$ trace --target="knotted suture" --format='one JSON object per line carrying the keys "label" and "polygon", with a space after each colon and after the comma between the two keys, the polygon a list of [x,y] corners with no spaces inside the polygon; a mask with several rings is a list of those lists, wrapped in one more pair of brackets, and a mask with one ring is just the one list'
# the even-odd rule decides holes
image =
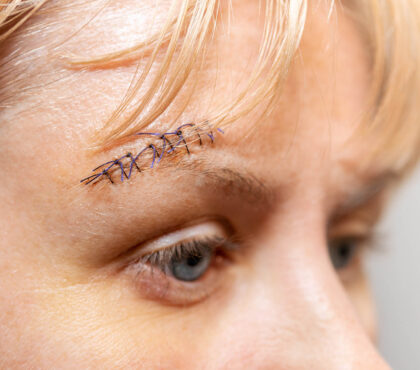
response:
{"label": "knotted suture", "polygon": [[203,127],[192,123],[188,123],[180,126],[173,131],[165,132],[141,132],[134,135],[154,140],[146,145],[136,155],[129,152],[118,158],[106,162],[98,166],[92,170],[93,174],[79,181],[85,185],[94,184],[105,178],[113,184],[115,183],[115,174],[119,172],[119,177],[122,182],[131,178],[134,172],[141,172],[146,168],[152,169],[166,157],[184,149],[188,155],[191,154],[191,147],[193,143],[197,143],[201,147],[206,141],[213,144],[215,140],[215,132],[224,133],[220,128],[212,129],[207,125]]}

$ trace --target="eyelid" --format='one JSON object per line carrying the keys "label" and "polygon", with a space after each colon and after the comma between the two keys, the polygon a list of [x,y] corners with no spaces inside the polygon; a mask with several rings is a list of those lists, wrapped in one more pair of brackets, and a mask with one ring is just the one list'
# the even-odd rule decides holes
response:
{"label": "eyelid", "polygon": [[219,222],[213,221],[203,223],[186,227],[164,235],[146,243],[144,246],[140,246],[142,255],[148,254],[167,248],[169,248],[178,243],[196,238],[201,238],[210,237],[216,235],[227,239],[229,236],[225,228]]}
{"label": "eyelid", "polygon": [[363,238],[368,235],[372,233],[372,226],[358,219],[346,221],[330,225],[328,234],[328,238],[332,240],[336,239],[343,238],[343,236],[350,236],[359,239]]}

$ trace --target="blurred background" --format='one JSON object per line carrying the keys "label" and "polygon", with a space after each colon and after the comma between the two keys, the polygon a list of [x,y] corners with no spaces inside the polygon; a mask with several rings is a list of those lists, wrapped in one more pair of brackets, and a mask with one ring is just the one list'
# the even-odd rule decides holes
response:
{"label": "blurred background", "polygon": [[380,351],[394,369],[403,370],[420,370],[420,364],[420,169],[418,169],[409,180],[404,183],[390,203],[386,213],[378,229],[380,238],[386,239],[386,244],[382,250],[369,254],[367,262],[367,268],[376,302],[378,316],[379,338],[379,345]]}

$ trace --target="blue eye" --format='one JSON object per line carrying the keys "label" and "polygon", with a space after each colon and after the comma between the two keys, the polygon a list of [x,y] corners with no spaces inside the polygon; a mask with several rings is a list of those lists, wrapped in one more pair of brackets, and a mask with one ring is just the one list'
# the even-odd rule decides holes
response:
{"label": "blue eye", "polygon": [[142,257],[142,263],[151,265],[153,267],[158,267],[162,272],[176,280],[188,282],[196,281],[210,269],[215,256],[220,256],[225,254],[221,250],[237,247],[234,244],[219,236],[201,237],[201,239],[184,241],[167,248],[162,249]]}
{"label": "blue eye", "polygon": [[205,247],[194,251],[194,250],[187,252],[183,253],[179,256],[174,255],[169,264],[169,270],[172,276],[177,279],[183,281],[194,281],[200,278],[207,270],[211,262],[212,258],[212,251],[209,247]]}
{"label": "blue eye", "polygon": [[330,258],[332,264],[336,270],[342,269],[348,266],[352,261],[356,251],[358,244],[357,240],[352,239],[348,238],[349,239],[340,239],[329,242],[328,246]]}

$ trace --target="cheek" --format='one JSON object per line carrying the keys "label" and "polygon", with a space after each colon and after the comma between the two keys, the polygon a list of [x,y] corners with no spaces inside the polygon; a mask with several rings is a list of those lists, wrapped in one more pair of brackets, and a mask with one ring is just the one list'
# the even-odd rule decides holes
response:
{"label": "cheek", "polygon": [[[183,341],[182,330],[175,330],[174,326],[178,321],[176,317],[164,313],[153,305],[130,298],[130,294],[119,282],[115,285],[109,280],[94,282],[86,282],[62,284],[58,286],[44,286],[31,292],[23,289],[15,301],[9,301],[3,309],[0,322],[2,337],[0,341],[2,353],[8,353],[0,362],[1,368],[16,368],[21,366],[49,368],[53,362],[60,368],[152,368],[158,364],[163,368],[181,368],[182,350],[189,344]],[[164,322],[169,323],[168,327],[163,326]],[[11,296],[10,292],[2,296]]]}

